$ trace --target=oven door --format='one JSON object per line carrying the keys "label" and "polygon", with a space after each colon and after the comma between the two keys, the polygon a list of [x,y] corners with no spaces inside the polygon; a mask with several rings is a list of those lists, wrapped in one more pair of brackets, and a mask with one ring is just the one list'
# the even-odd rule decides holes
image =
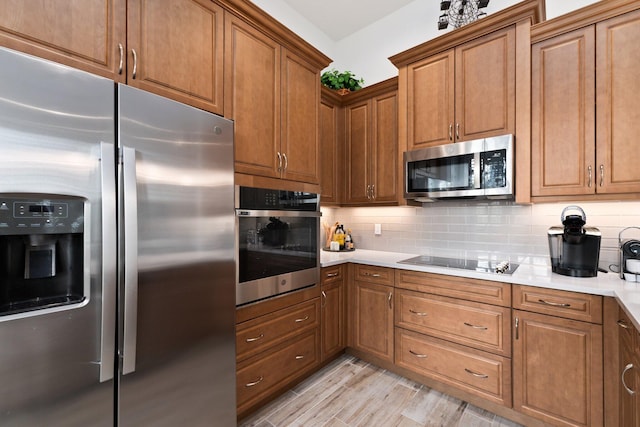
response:
{"label": "oven door", "polygon": [[238,241],[236,302],[238,306],[315,285],[319,282],[320,275],[319,260],[319,228],[320,212],[298,211],[277,211],[236,209]]}

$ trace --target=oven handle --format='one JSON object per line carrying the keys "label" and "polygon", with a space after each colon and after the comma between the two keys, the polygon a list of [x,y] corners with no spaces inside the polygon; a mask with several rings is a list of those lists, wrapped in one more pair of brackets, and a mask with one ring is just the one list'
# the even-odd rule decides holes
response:
{"label": "oven handle", "polygon": [[240,209],[236,209],[236,216],[241,218],[244,217],[320,217],[322,214],[318,211],[306,211],[272,210],[260,210]]}

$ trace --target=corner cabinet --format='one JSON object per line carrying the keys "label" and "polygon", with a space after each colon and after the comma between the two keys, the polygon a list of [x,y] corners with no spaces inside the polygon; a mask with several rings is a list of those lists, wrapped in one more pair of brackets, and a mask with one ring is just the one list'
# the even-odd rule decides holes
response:
{"label": "corner cabinet", "polygon": [[631,322],[629,318],[620,306],[617,324],[618,328],[617,332],[619,337],[619,351],[618,378],[616,378],[619,391],[619,425],[622,427],[637,427],[640,423],[640,334]]}
{"label": "corner cabinet", "polygon": [[[532,179],[531,195],[541,200],[565,199],[569,196],[585,196],[590,199],[621,197],[636,197],[640,190],[640,153],[634,138],[640,131],[640,125],[636,112],[640,107],[640,101],[635,95],[640,89],[636,71],[640,66],[637,41],[640,36],[640,10],[628,11],[633,5],[622,2],[611,7],[605,2],[585,9],[591,13],[575,14],[575,22],[552,21],[532,30]],[[618,15],[604,20],[598,16],[608,17]]]}
{"label": "corner cabinet", "polygon": [[349,315],[348,346],[380,361],[393,363],[394,357],[394,326],[393,322],[394,270],[389,268],[355,264],[350,264],[349,269],[354,278],[350,282],[348,302],[350,308]]}
{"label": "corner cabinet", "polygon": [[556,426],[602,426],[604,422],[603,409],[603,350],[602,297],[554,290],[513,285],[513,409]]}
{"label": "corner cabinet", "polygon": [[340,265],[332,267],[321,268],[321,362],[327,361],[335,357],[343,352],[346,346],[345,333],[346,325],[345,312],[346,308],[345,275],[346,265]]}
{"label": "corner cabinet", "polygon": [[320,69],[325,65],[310,62],[283,46],[279,41],[237,16],[227,12],[225,20],[225,97],[224,116],[235,121],[235,171],[239,173],[315,184],[319,184],[320,164],[319,128],[320,88]]}
{"label": "corner cabinet", "polygon": [[342,161],[344,154],[344,111],[342,107],[342,96],[332,90],[322,86],[321,91],[320,118],[319,130],[320,137],[321,167],[320,171],[321,201],[322,205],[339,205],[342,199],[342,185],[344,181],[344,162]]}
{"label": "corner cabinet", "polygon": [[398,191],[397,176],[398,153],[397,140],[398,131],[397,116],[398,99],[397,94],[397,79],[393,78],[346,96],[345,103],[346,185],[343,205],[396,204]]}

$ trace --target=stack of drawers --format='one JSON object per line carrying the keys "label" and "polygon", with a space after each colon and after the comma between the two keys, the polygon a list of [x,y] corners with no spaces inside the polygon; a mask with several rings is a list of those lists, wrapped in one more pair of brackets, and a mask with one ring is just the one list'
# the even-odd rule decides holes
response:
{"label": "stack of drawers", "polygon": [[237,396],[237,411],[240,416],[269,397],[275,392],[316,367],[320,359],[320,298],[316,298],[240,323],[236,326]]}
{"label": "stack of drawers", "polygon": [[511,407],[511,346],[510,323],[511,285],[494,282],[402,270],[396,270],[395,341],[395,364],[399,366],[458,388],[505,406]]}

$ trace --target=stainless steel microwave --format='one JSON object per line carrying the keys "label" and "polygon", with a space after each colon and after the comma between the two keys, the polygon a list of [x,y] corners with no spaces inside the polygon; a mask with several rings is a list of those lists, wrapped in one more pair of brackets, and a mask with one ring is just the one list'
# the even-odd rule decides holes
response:
{"label": "stainless steel microwave", "polygon": [[514,163],[513,134],[450,144],[404,152],[404,198],[422,202],[431,201],[435,199],[460,198],[512,199],[514,195]]}

